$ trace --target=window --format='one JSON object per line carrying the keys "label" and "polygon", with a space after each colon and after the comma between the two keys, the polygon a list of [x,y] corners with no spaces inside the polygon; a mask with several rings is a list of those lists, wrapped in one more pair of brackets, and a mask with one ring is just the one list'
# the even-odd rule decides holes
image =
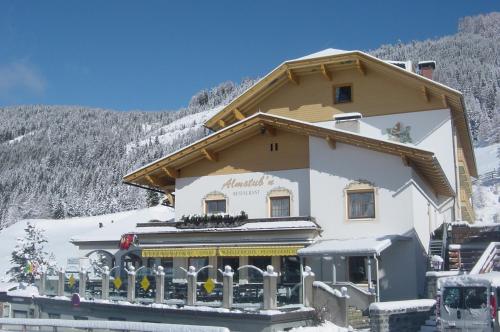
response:
{"label": "window", "polygon": [[349,192],[347,193],[348,201],[348,219],[375,219],[375,195],[373,190],[368,191],[361,191]]}
{"label": "window", "polygon": [[[264,271],[268,270],[267,269],[267,266],[272,264],[272,260],[271,257],[250,256],[248,260],[249,264],[254,266]],[[259,272],[254,269],[248,269],[248,281],[251,283],[259,283],[263,282],[263,276]]]}
{"label": "window", "polygon": [[290,198],[291,197],[288,196],[284,197],[270,197],[270,206],[271,214],[270,212],[271,217],[285,217],[290,216]]}
{"label": "window", "polygon": [[206,214],[226,213],[226,200],[222,199],[217,199],[219,200],[207,200],[205,201],[206,207]]}
{"label": "window", "polygon": [[443,293],[443,302],[444,306],[454,309],[479,309],[486,308],[488,299],[488,293],[486,287],[445,287]]}
{"label": "window", "polygon": [[341,85],[343,86],[339,86],[335,87],[335,104],[352,102],[352,92],[351,85]]}

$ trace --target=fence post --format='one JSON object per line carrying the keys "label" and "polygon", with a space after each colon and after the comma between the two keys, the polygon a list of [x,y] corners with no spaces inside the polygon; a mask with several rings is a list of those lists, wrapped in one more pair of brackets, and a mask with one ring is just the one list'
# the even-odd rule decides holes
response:
{"label": "fence post", "polygon": [[266,270],[263,274],[263,283],[264,299],[263,310],[271,310],[277,308],[277,280],[278,274],[274,270],[274,266],[268,265]]}
{"label": "fence post", "polygon": [[135,270],[134,266],[130,266],[129,270],[127,271],[128,275],[127,296],[127,301],[132,303],[133,302],[135,301],[135,279],[136,275],[135,274]]}
{"label": "fence post", "polygon": [[312,307],[313,305],[313,284],[315,280],[315,275],[311,270],[310,266],[305,266],[303,274],[303,290],[304,294],[303,299],[303,303],[305,307]]}
{"label": "fence post", "polygon": [[155,275],[156,280],[155,282],[156,286],[155,299],[155,303],[159,303],[159,304],[163,303],[164,298],[165,282],[165,276],[164,269],[162,266],[158,266],[156,276]]}
{"label": "fence post", "polygon": [[83,267],[79,273],[79,294],[80,298],[85,298],[86,296],[86,288],[87,274]]}
{"label": "fence post", "polygon": [[39,294],[41,295],[45,295],[46,291],[46,272],[44,271],[42,271],[40,275],[40,285]]}
{"label": "fence post", "polygon": [[108,300],[109,298],[109,282],[110,274],[109,267],[104,265],[102,275],[101,274],[102,279],[101,292],[102,292],[101,297],[102,300]]}
{"label": "fence post", "polygon": [[57,295],[60,296],[64,296],[64,288],[65,276],[65,272],[63,268],[61,268],[58,273],[58,284]]}
{"label": "fence post", "polygon": [[227,265],[226,264],[223,274],[223,307],[229,309],[232,307],[233,301],[233,279],[234,273],[232,270],[231,266]]}
{"label": "fence post", "polygon": [[196,272],[194,267],[193,266],[189,266],[187,274],[187,305],[191,306],[195,305],[196,301],[197,281],[197,272]]}

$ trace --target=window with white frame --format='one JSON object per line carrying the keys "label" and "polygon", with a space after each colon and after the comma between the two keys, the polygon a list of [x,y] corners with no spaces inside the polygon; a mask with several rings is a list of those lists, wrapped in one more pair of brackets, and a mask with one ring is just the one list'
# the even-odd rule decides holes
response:
{"label": "window with white frame", "polygon": [[290,216],[290,196],[280,196],[278,197],[270,197],[270,216],[273,217],[285,217]]}
{"label": "window with white frame", "polygon": [[218,199],[216,200],[207,200],[205,201],[206,207],[205,206],[206,214],[211,214],[226,213],[226,200],[224,199]]}
{"label": "window with white frame", "polygon": [[371,185],[367,183],[352,183],[346,190],[346,199],[347,219],[351,220],[368,219],[376,219],[376,193],[375,188]]}

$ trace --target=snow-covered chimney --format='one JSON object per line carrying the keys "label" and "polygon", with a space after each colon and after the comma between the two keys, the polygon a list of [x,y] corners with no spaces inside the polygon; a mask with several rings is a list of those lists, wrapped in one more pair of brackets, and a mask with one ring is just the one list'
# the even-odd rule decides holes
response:
{"label": "snow-covered chimney", "polygon": [[336,128],[343,130],[359,133],[359,125],[360,127],[359,121],[362,117],[362,114],[357,112],[353,112],[351,113],[343,113],[334,115],[335,127]]}
{"label": "snow-covered chimney", "polygon": [[419,62],[418,63],[418,73],[423,76],[427,78],[432,80],[433,78],[433,73],[436,67],[436,62],[434,61],[421,61]]}

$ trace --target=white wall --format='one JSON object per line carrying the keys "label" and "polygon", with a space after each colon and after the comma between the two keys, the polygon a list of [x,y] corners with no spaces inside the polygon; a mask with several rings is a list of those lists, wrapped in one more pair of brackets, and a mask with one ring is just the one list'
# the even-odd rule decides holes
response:
{"label": "white wall", "polygon": [[[359,133],[374,138],[388,140],[387,128],[392,128],[398,121],[404,126],[410,126],[410,135],[412,142],[407,144],[413,145],[420,148],[434,152],[453,188],[455,185],[454,166],[453,143],[451,118],[451,114],[449,109],[427,111],[395,114],[379,116],[366,117],[361,119],[359,125]],[[335,121],[322,122],[317,124],[330,128],[335,128]]]}
{"label": "white wall", "polygon": [[[332,150],[323,139],[310,137],[310,153],[311,215],[315,217],[324,231],[322,235],[325,238],[344,238],[381,236],[391,234],[403,234],[413,228],[412,201],[411,187],[405,185],[411,178],[411,168],[403,166],[402,159],[398,157],[344,144],[338,143],[336,149]],[[370,181],[377,189],[376,221],[346,221],[344,189],[352,182],[360,179]]]}
{"label": "white wall", "polygon": [[[291,216],[310,216],[309,191],[309,169],[292,170],[221,175],[200,177],[180,178],[176,180],[176,206],[175,210],[176,220],[180,219],[183,215],[202,214],[205,195],[216,192],[224,194],[227,198],[227,213],[231,215],[239,214],[242,210],[246,212],[250,218],[268,218],[268,195],[270,191],[277,189],[288,189],[291,193]],[[232,179],[242,183],[247,181],[248,185],[244,187],[232,187],[224,185]]]}

